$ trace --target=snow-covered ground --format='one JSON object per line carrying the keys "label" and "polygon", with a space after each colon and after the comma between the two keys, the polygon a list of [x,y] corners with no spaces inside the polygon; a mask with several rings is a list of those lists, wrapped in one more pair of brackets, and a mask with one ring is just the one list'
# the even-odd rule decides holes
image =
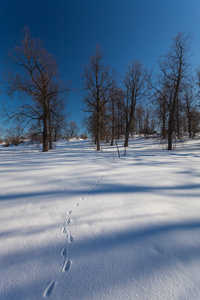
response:
{"label": "snow-covered ground", "polygon": [[0,300],[37,300],[46,297],[57,300],[78,300],[159,299],[200,299],[200,141],[196,140],[178,144],[175,151],[167,151],[154,139],[134,138],[124,158],[122,146],[120,150],[122,155],[119,160],[116,149],[103,145],[102,151],[96,152],[89,141],[59,142],[54,150],[44,153],[33,148],[22,146],[0,149]]}

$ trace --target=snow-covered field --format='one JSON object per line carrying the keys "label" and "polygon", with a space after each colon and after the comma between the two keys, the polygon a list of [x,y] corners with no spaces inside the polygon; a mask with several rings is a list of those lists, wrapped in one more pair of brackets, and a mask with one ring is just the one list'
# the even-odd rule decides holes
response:
{"label": "snow-covered field", "polygon": [[122,158],[118,158],[116,149],[103,144],[103,151],[96,152],[89,141],[59,142],[54,150],[47,153],[43,153],[33,148],[22,146],[0,149],[0,300],[38,300],[47,297],[57,300],[78,300],[161,299],[200,299],[200,141],[197,140],[178,145],[175,151],[164,150],[155,139],[136,138],[132,140],[125,157],[121,146]]}

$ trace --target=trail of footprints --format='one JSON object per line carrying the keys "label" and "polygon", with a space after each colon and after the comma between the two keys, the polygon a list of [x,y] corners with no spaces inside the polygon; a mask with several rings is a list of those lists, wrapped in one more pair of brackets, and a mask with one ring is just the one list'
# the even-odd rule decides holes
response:
{"label": "trail of footprints", "polygon": [[[71,261],[69,258],[69,244],[73,242],[75,240],[74,239],[70,232],[69,227],[71,221],[70,216],[72,213],[72,209],[71,209],[67,211],[67,217],[63,224],[63,226],[61,230],[61,232],[65,234],[66,238],[66,245],[61,251],[61,255],[63,258],[63,264],[59,273],[56,280],[55,281],[51,281],[45,290],[43,294],[43,298],[47,298],[51,296],[52,292],[56,285],[61,275],[69,270],[71,265]],[[96,183],[93,187],[90,188],[90,192],[91,191],[96,187],[98,186],[101,181],[102,181],[104,176],[102,176]],[[116,169],[116,167],[115,167],[109,171],[105,172],[107,176],[108,174]],[[76,202],[75,207],[78,207],[80,204],[80,202]],[[80,201],[81,201],[85,199],[85,196],[80,197]],[[89,192],[86,194],[88,195],[91,193]]]}

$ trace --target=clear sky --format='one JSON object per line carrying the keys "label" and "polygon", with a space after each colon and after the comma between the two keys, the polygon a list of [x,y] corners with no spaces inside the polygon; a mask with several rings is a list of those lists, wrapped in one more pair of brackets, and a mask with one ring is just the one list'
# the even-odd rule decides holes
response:
{"label": "clear sky", "polygon": [[[190,32],[193,36],[192,46],[193,62],[198,65],[200,64],[200,0],[31,0],[0,0],[0,62],[1,70],[5,70],[6,55],[9,48],[13,48],[17,44],[21,38],[21,32],[25,25],[28,26],[33,37],[42,39],[46,48],[54,57],[58,63],[61,77],[63,80],[72,81],[72,87],[75,89],[82,89],[82,82],[83,66],[87,63],[89,58],[94,52],[96,44],[101,45],[105,56],[105,62],[115,68],[118,73],[123,74],[127,64],[132,60],[138,59],[148,68],[155,66],[159,57],[163,55],[168,51],[172,38],[180,31]],[[82,92],[77,93],[71,93],[69,97],[71,116],[70,120],[76,121],[81,128],[80,123],[83,115],[81,102]],[[0,101],[8,98],[2,93],[0,95]]]}

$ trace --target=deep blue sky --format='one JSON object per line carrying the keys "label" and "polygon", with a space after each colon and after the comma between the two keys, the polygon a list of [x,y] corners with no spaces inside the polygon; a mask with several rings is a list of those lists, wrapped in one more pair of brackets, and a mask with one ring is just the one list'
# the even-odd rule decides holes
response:
{"label": "deep blue sky", "polygon": [[[1,70],[5,70],[5,62],[7,53],[9,48],[12,48],[20,41],[22,29],[26,24],[29,28],[33,37],[42,39],[49,53],[53,54],[59,65],[60,74],[63,80],[72,81],[72,87],[75,89],[82,89],[82,83],[83,66],[87,63],[89,58],[94,51],[97,44],[101,45],[105,56],[105,62],[109,64],[116,69],[119,74],[125,71],[127,63],[132,60],[139,59],[148,68],[155,66],[159,57],[163,55],[168,51],[172,38],[180,31],[190,32],[193,36],[192,49],[193,56],[192,61],[198,65],[200,64],[200,0],[31,0],[0,0],[0,62]],[[80,127],[82,115],[81,93],[71,93],[69,97],[71,116],[70,120],[76,121]],[[3,93],[0,93],[0,100],[7,100]]]}

